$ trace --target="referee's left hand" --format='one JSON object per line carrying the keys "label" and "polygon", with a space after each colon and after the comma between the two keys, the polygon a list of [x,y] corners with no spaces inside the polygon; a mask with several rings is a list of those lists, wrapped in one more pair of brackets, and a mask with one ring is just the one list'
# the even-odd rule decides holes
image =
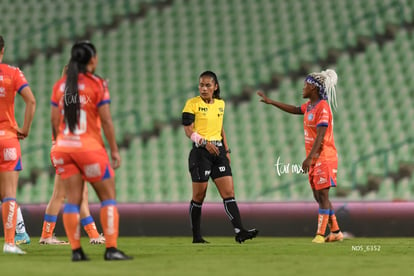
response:
{"label": "referee's left hand", "polygon": [[219,149],[213,144],[209,142],[207,142],[205,147],[209,153],[217,156],[219,155]]}

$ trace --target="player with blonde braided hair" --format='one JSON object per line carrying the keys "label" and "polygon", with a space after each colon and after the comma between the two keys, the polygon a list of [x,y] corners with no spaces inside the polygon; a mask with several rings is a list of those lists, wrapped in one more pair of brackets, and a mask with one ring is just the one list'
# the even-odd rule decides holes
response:
{"label": "player with blonde braided hair", "polygon": [[[305,146],[307,156],[302,164],[303,171],[309,175],[309,180],[315,200],[319,203],[318,225],[315,238],[311,242],[320,243],[338,241],[343,241],[343,235],[339,228],[335,214],[331,203],[329,199],[329,191],[330,187],[336,187],[337,166],[338,160],[337,153],[334,141],[333,128],[333,118],[331,108],[335,110],[337,105],[335,88],[338,78],[336,72],[329,68],[328,70],[315,73],[311,73],[306,77],[302,96],[310,100],[300,106],[294,106],[269,99],[263,92],[259,91],[257,93],[261,98],[262,102],[272,105],[286,112],[293,114],[304,115],[304,124]],[[328,223],[331,232],[326,238],[324,237]]]}

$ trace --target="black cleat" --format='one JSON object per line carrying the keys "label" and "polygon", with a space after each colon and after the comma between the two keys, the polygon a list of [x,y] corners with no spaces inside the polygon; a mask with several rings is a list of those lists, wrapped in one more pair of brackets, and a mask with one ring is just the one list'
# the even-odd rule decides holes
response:
{"label": "black cleat", "polygon": [[209,243],[209,242],[205,240],[201,237],[197,238],[193,238],[193,242],[191,243]]}
{"label": "black cleat", "polygon": [[237,234],[236,234],[235,238],[236,242],[242,243],[247,240],[255,238],[258,234],[259,231],[255,229],[252,229],[248,230],[242,230]]}
{"label": "black cleat", "polygon": [[133,259],[132,257],[128,256],[123,252],[117,249],[118,248],[110,247],[112,248],[107,248],[105,252],[104,259],[109,261],[112,260],[129,260]]}
{"label": "black cleat", "polygon": [[89,261],[89,259],[83,251],[82,248],[77,248],[79,249],[72,250],[72,260],[73,262],[84,261]]}

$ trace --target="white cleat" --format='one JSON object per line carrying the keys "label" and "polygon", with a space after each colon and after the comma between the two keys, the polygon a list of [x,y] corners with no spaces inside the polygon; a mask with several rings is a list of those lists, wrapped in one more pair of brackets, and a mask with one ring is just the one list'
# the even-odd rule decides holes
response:
{"label": "white cleat", "polygon": [[53,236],[48,238],[40,238],[39,243],[39,244],[44,245],[69,245],[69,242],[60,240],[57,238],[56,237],[54,233]]}
{"label": "white cleat", "polygon": [[97,238],[91,238],[90,240],[90,244],[105,244],[106,240],[103,234],[101,233],[99,237]]}
{"label": "white cleat", "polygon": [[3,252],[6,254],[16,254],[23,255],[27,253],[21,249],[16,245],[15,244],[5,243],[3,247]]}

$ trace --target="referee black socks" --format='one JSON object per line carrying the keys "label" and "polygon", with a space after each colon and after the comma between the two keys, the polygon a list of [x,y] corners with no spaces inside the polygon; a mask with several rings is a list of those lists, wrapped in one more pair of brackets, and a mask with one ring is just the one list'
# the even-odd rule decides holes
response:
{"label": "referee black socks", "polygon": [[202,239],[201,232],[200,227],[201,229],[201,215],[202,203],[194,202],[196,201],[191,200],[189,208],[190,221],[193,234],[193,239],[196,240]]}
{"label": "referee black socks", "polygon": [[223,200],[225,211],[231,222],[234,228],[236,234],[237,234],[244,229],[243,228],[239,211],[236,201],[234,197],[224,199]]}

